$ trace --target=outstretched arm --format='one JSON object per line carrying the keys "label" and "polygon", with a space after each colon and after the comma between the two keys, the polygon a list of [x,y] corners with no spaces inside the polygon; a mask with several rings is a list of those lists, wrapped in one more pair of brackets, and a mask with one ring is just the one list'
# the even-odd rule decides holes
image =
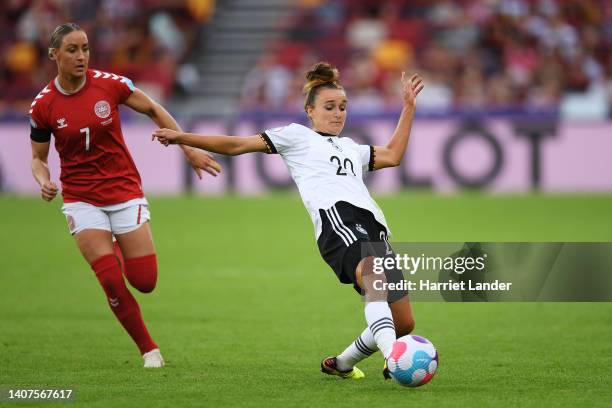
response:
{"label": "outstretched arm", "polygon": [[199,135],[195,134],[178,132],[170,129],[159,129],[154,131],[153,138],[157,138],[163,145],[174,144],[180,144],[206,150],[213,152],[232,156],[252,152],[268,152],[268,147],[261,135],[256,135],[244,137],[219,135]]}
{"label": "outstretched arm", "polygon": [[386,146],[375,146],[375,158],[374,169],[379,169],[398,166],[401,162],[405,153],[410,134],[414,113],[416,106],[416,98],[424,86],[421,78],[418,74],[414,74],[410,79],[405,79],[405,74],[403,71],[401,79],[403,102],[403,107],[395,131]]}
{"label": "outstretched arm", "polygon": [[42,143],[31,141],[32,155],[31,169],[35,179],[40,186],[42,199],[46,201],[50,201],[54,199],[58,191],[56,184],[50,180],[50,174],[47,161],[50,146],[50,142],[46,142]]}
{"label": "outstretched arm", "polygon": [[[126,105],[137,112],[147,115],[158,127],[169,128],[174,130],[181,131],[180,127],[174,118],[159,104],[153,100],[144,92],[136,88],[125,102]],[[210,154],[190,148],[185,146],[181,146],[188,161],[200,179],[202,178],[202,174],[201,169],[214,176],[221,170],[221,167]]]}

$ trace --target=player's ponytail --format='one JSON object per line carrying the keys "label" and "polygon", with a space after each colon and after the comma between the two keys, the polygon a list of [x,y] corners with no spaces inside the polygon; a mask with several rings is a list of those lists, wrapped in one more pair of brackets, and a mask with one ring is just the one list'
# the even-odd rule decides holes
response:
{"label": "player's ponytail", "polygon": [[56,27],[51,36],[50,42],[48,50],[48,57],[53,60],[54,58],[52,50],[60,48],[64,36],[74,31],[82,31],[81,27],[75,23],[66,23],[60,25]]}
{"label": "player's ponytail", "polygon": [[314,106],[314,101],[316,96],[321,88],[343,89],[339,82],[339,70],[326,62],[318,62],[306,74],[306,82],[303,88],[303,90],[306,96],[305,99],[304,108],[306,109],[310,106]]}

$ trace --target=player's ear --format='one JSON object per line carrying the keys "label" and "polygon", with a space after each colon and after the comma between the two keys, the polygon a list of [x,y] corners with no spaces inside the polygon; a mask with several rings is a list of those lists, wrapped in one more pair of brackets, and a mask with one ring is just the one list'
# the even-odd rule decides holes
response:
{"label": "player's ear", "polygon": [[54,60],[54,62],[57,58],[57,49],[55,48],[50,48],[52,47],[48,48],[48,55],[49,59]]}
{"label": "player's ear", "polygon": [[305,111],[309,119],[312,120],[312,112],[314,108],[312,105],[310,105],[305,108]]}

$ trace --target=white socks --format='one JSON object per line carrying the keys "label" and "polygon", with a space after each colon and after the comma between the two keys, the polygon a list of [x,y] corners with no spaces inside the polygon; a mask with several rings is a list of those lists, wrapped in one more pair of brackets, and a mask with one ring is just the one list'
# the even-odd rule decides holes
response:
{"label": "white socks", "polygon": [[352,369],[355,364],[371,355],[378,350],[378,348],[369,327],[366,327],[360,336],[344,350],[341,354],[336,357],[337,367],[340,371],[346,371]]}
{"label": "white socks", "polygon": [[346,371],[351,369],[360,361],[368,357],[379,349],[380,349],[385,359],[391,354],[392,346],[396,339],[396,334],[391,311],[386,301],[381,302],[370,302],[365,305],[365,314],[368,325],[357,339],[346,348],[341,354],[336,357],[337,367],[340,371]]}
{"label": "white socks", "polygon": [[385,301],[381,301],[377,302],[370,302],[365,305],[365,317],[376,344],[381,351],[385,359],[388,357],[392,350],[392,346],[396,339],[395,327],[394,324],[391,311],[387,302]]}

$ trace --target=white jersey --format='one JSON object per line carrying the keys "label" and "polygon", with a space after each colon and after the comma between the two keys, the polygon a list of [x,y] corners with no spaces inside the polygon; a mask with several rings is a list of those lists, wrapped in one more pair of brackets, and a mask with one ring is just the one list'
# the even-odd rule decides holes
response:
{"label": "white jersey", "polygon": [[326,136],[300,124],[293,123],[287,126],[270,129],[261,134],[268,147],[269,153],[276,153],[280,154],[297,186],[304,204],[310,215],[314,225],[317,239],[321,233],[322,225],[319,209],[327,210],[340,201],[345,201],[357,207],[370,211],[378,222],[384,226],[390,234],[385,218],[380,208],[370,195],[362,178],[363,172],[373,170],[374,150],[372,146],[358,144],[348,137]]}

